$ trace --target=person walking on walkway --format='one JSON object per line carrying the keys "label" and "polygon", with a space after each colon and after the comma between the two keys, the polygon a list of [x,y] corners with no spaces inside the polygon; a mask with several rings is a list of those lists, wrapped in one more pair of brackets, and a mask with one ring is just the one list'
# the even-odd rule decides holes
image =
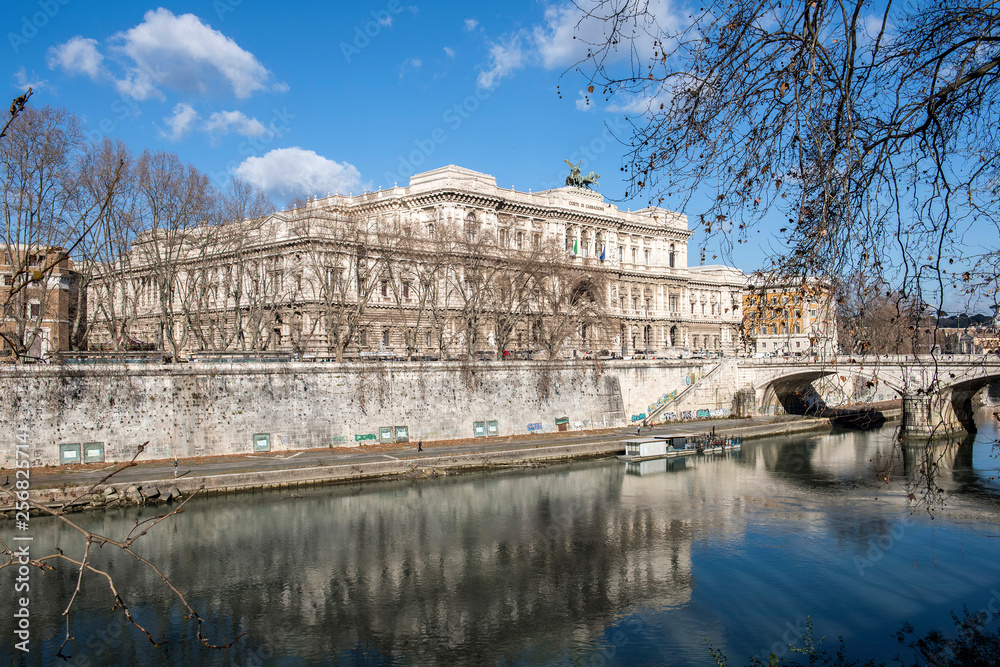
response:
{"label": "person walking on walkway", "polygon": [[179,465],[177,457],[175,455],[174,464],[173,462],[174,472],[174,478],[176,478],[178,474],[178,465]]}
{"label": "person walking on walkway", "polygon": [[636,429],[636,435],[639,436],[640,434],[641,426],[637,426]]}
{"label": "person walking on walkway", "polygon": [[418,452],[422,452],[422,441],[418,441]]}

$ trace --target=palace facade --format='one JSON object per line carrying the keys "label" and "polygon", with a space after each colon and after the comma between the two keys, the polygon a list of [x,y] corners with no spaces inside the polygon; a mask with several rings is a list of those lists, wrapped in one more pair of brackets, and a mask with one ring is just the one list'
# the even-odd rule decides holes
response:
{"label": "palace facade", "polygon": [[540,358],[646,354],[661,357],[732,354],[741,349],[744,274],[724,266],[688,266],[690,232],[686,215],[655,207],[623,212],[594,191],[569,186],[535,193],[498,188],[493,177],[454,165],[412,176],[409,185],[355,196],[329,196],[260,219],[220,225],[153,229],[139,235],[128,252],[102,268],[88,293],[92,340],[136,339],[182,357],[194,352],[271,350],[297,353],[301,358],[516,356]]}

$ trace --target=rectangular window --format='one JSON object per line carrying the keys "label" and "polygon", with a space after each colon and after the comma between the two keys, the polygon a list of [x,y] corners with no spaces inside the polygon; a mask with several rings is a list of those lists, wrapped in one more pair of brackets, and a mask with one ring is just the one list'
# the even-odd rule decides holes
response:
{"label": "rectangular window", "polygon": [[426,333],[426,347],[430,348],[432,344],[432,335],[431,331],[428,330]]}
{"label": "rectangular window", "polygon": [[618,250],[618,259],[619,263],[623,263],[624,261],[624,247],[619,245]]}
{"label": "rectangular window", "polygon": [[637,264],[638,252],[637,248],[633,247],[632,249],[631,247],[631,254],[632,264]]}
{"label": "rectangular window", "polygon": [[30,303],[29,306],[29,319],[37,319],[41,314],[41,307],[40,303]]}
{"label": "rectangular window", "polygon": [[366,329],[361,329],[359,333],[359,345],[363,347],[367,345],[367,333]]}
{"label": "rectangular window", "polygon": [[389,329],[384,329],[382,333],[382,343],[383,347],[389,347],[390,333]]}
{"label": "rectangular window", "polygon": [[498,230],[499,240],[499,244],[501,248],[505,249],[509,247],[509,230],[503,228]]}
{"label": "rectangular window", "polygon": [[516,249],[521,250],[523,249],[524,231],[517,231],[515,237],[515,241]]}
{"label": "rectangular window", "polygon": [[382,280],[380,284],[381,296],[386,298],[388,295],[388,283],[386,280]]}
{"label": "rectangular window", "polygon": [[541,233],[535,232],[532,237],[533,250],[537,251],[540,250],[541,244]]}
{"label": "rectangular window", "polygon": [[650,250],[645,248],[644,253],[644,257],[645,265],[648,266],[650,265]]}
{"label": "rectangular window", "polygon": [[410,283],[408,282],[404,282],[403,285],[403,298],[405,299],[409,299],[410,295]]}

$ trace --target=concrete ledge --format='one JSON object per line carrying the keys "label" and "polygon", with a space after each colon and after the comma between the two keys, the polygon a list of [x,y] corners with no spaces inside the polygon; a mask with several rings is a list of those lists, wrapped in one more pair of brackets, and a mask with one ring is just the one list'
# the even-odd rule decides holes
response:
{"label": "concrete ledge", "polygon": [[[536,462],[536,463],[600,457],[622,452],[625,446],[616,440],[581,444],[540,446],[520,449],[360,463],[264,471],[253,471],[197,477],[161,478],[116,483],[112,480],[102,486],[126,487],[131,486],[175,486],[186,496],[204,487],[203,493],[226,493],[252,489],[292,488],[312,485],[384,478],[431,470],[439,473],[454,470],[470,470],[509,466],[513,464]],[[57,506],[87,491],[89,486],[35,489],[32,493],[33,501],[50,506]],[[13,510],[12,506],[5,502],[0,505],[0,511]],[[90,507],[88,500],[81,500],[79,504]]]}

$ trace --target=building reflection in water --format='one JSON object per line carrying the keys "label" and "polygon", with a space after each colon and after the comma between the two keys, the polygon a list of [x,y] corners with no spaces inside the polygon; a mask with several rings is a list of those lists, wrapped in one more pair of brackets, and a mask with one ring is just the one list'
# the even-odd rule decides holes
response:
{"label": "building reflection in water", "polygon": [[[100,582],[92,579],[78,603],[72,626],[78,641],[74,654],[100,664],[102,652],[137,662],[268,664],[282,660],[477,664],[507,660],[534,662],[562,661],[568,651],[587,656],[608,628],[639,609],[658,615],[691,607],[698,577],[710,590],[714,573],[695,566],[694,545],[715,545],[739,554],[755,521],[792,521],[797,533],[821,535],[849,545],[848,554],[864,554],[870,539],[890,531],[899,505],[884,510],[858,501],[872,497],[871,461],[890,452],[891,431],[778,439],[745,445],[741,455],[648,462],[627,468],[616,460],[562,465],[541,469],[313,489],[290,493],[263,493],[201,499],[139,541],[141,553],[157,563],[207,620],[206,635],[224,642],[245,630],[249,635],[230,649],[214,652],[197,646],[193,628],[161,582],[133,560],[106,548],[92,551],[96,567],[110,568],[139,621],[172,640],[164,649],[152,649],[140,633],[124,628]],[[60,614],[77,581],[65,568],[44,576],[32,614],[37,632],[48,634],[39,657],[52,658],[59,644]],[[939,444],[952,491],[974,493],[990,487],[972,467],[971,447],[965,442]],[[153,516],[152,507],[75,516],[86,528],[118,535],[138,518]],[[32,523],[36,552],[77,543],[70,528],[39,518]],[[763,615],[773,600],[731,602],[733,615]],[[917,463],[904,447],[899,472],[906,473]],[[705,656],[703,637],[691,636],[691,652]],[[740,573],[723,573],[744,586]]]}

